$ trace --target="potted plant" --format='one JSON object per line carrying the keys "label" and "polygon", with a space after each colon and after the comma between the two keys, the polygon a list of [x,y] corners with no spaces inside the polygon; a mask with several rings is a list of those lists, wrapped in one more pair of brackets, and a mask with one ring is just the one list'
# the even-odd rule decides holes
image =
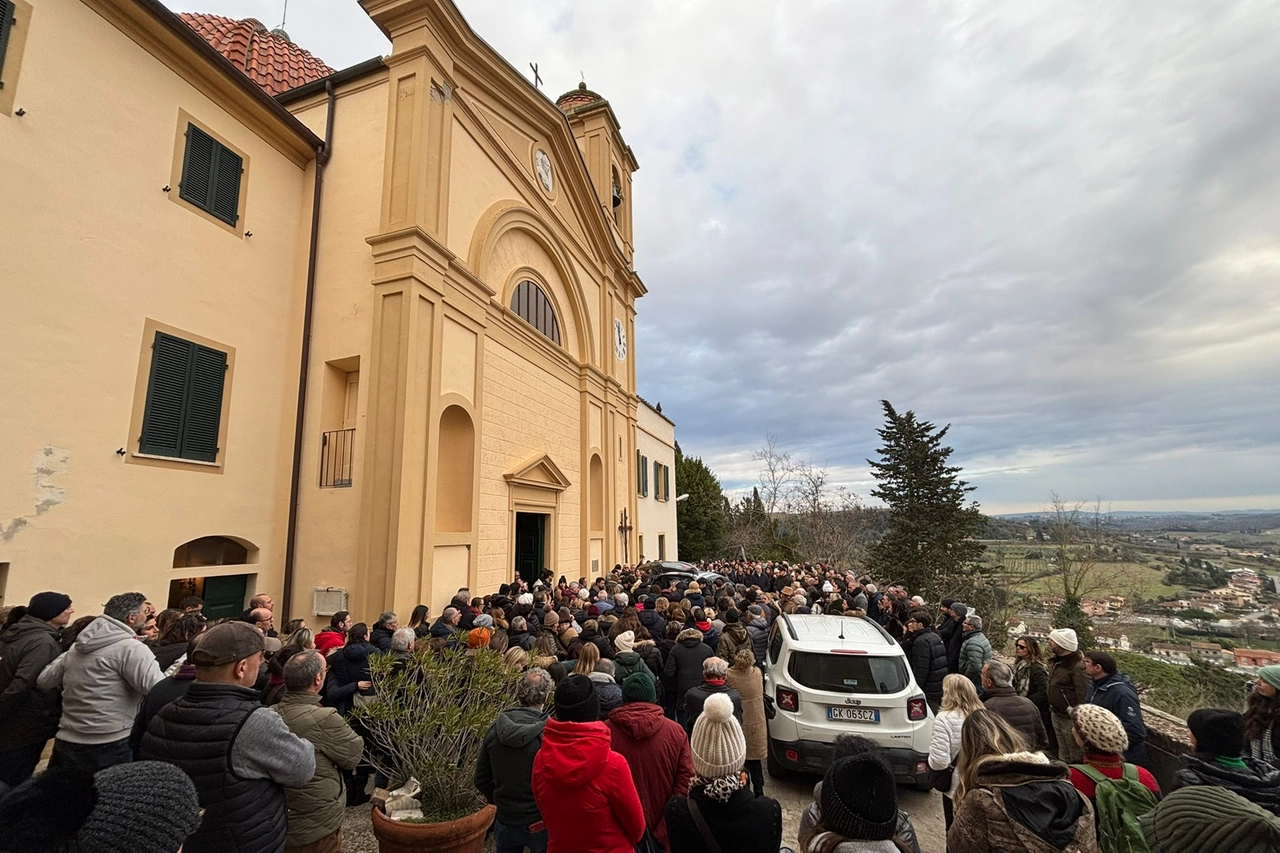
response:
{"label": "potted plant", "polygon": [[413,778],[419,783],[422,818],[391,820],[377,804],[370,818],[381,853],[479,853],[497,811],[475,789],[473,779],[482,739],[499,714],[511,706],[519,673],[505,666],[501,655],[489,649],[466,650],[464,640],[458,648],[435,653],[427,648],[412,654],[381,654],[370,657],[372,695],[354,709],[353,717],[364,730],[368,760],[398,788]]}

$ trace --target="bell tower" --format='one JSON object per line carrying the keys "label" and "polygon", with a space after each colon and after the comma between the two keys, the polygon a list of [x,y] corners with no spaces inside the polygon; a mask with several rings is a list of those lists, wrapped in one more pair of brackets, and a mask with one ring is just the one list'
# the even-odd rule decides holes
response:
{"label": "bell tower", "polygon": [[586,163],[588,172],[615,239],[630,265],[633,260],[633,245],[631,191],[632,175],[638,168],[632,149],[625,142],[620,132],[620,125],[607,100],[583,84],[557,98],[556,105],[565,114]]}

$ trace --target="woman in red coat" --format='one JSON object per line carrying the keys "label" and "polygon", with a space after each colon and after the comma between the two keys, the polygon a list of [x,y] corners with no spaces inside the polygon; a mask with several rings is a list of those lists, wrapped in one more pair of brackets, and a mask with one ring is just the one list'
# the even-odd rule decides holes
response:
{"label": "woman in red coat", "polygon": [[611,749],[611,735],[604,722],[598,722],[599,704],[592,681],[584,675],[571,675],[560,682],[555,691],[555,716],[547,722],[533,769],[533,794],[548,831],[548,853],[632,853],[645,831],[645,816],[626,758]]}

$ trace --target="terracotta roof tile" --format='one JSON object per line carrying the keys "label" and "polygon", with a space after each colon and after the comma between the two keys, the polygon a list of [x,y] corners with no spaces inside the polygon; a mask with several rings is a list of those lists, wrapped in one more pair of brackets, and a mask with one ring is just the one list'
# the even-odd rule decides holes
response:
{"label": "terracotta roof tile", "polygon": [[180,13],[179,17],[270,95],[274,96],[335,73],[333,69],[304,49],[291,42],[288,38],[270,31],[258,20],[251,18],[240,20],[203,13]]}
{"label": "terracotta roof tile", "polygon": [[563,112],[568,113],[586,105],[604,102],[604,98],[597,93],[586,88],[585,81],[575,89],[565,93],[557,99],[556,106]]}

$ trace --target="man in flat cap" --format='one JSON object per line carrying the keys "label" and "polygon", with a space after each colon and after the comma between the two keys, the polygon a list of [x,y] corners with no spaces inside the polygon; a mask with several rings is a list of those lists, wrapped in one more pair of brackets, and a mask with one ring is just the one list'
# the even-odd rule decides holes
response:
{"label": "man in flat cap", "polygon": [[192,657],[197,676],[184,697],[162,708],[150,722],[141,745],[141,759],[165,761],[184,770],[194,781],[204,815],[200,827],[184,844],[185,853],[213,853],[218,850],[239,853],[279,853],[285,847],[286,803],[283,787],[304,787],[316,772],[314,746],[293,734],[280,716],[261,704],[260,694],[253,689],[264,653],[264,635],[246,622],[228,622],[213,627],[201,636]]}

